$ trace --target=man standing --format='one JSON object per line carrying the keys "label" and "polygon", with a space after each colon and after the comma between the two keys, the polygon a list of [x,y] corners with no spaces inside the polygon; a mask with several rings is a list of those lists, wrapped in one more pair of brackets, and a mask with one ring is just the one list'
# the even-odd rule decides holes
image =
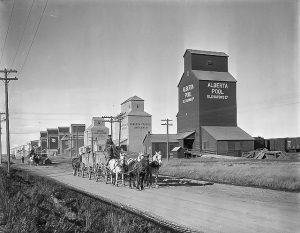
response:
{"label": "man standing", "polygon": [[105,151],[107,151],[108,155],[107,162],[107,166],[109,162],[114,156],[114,152],[115,146],[112,140],[111,134],[110,136],[109,134],[108,137],[106,141],[105,147]]}

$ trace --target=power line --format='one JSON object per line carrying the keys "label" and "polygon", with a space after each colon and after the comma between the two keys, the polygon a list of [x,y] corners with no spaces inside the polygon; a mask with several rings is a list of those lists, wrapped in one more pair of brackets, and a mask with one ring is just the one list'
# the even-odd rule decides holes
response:
{"label": "power line", "polygon": [[20,48],[21,43],[24,37],[27,26],[29,19],[30,18],[34,3],[35,3],[35,0],[32,0],[32,1],[28,15],[27,14],[25,25],[23,29],[22,34],[19,41],[16,52],[12,60],[12,64],[11,67],[13,67],[14,63]]}
{"label": "power line", "polygon": [[10,16],[8,28],[7,29],[5,38],[1,53],[0,64],[1,65],[2,60],[4,53],[6,43],[9,30],[10,30],[11,21],[12,19],[13,11],[15,4],[15,0],[13,0],[13,4]]}
{"label": "power line", "polygon": [[43,17],[45,11],[48,3],[48,0],[46,0],[46,2],[42,13],[37,27],[33,38],[31,42],[30,46],[28,50],[24,61],[22,65],[19,73],[21,73],[27,60],[31,49],[36,37],[39,27]]}

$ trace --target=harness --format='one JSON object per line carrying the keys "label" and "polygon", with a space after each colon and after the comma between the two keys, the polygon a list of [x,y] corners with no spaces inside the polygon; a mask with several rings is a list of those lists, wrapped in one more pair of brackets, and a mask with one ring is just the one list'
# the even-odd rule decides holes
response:
{"label": "harness", "polygon": [[134,169],[126,172],[122,174],[127,175],[135,171],[135,169],[136,171],[138,167],[136,166],[134,166]]}
{"label": "harness", "polygon": [[[111,170],[117,169],[115,168],[118,166],[120,166],[122,169],[125,165],[124,161],[122,165],[120,165],[120,159],[114,159],[117,160],[117,163],[115,163],[113,168]],[[112,160],[111,158],[109,161]],[[125,159],[124,158],[124,160],[125,160]]]}

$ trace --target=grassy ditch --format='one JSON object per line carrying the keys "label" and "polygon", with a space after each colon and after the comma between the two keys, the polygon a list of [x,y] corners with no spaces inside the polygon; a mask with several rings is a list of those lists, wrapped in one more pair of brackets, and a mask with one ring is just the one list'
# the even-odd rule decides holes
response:
{"label": "grassy ditch", "polygon": [[291,161],[263,160],[244,159],[232,160],[226,160],[209,158],[199,158],[195,159],[179,159],[165,160],[160,170],[160,174],[187,178],[204,180],[214,182],[225,183],[246,186],[251,186],[295,192],[300,192],[300,162]]}
{"label": "grassy ditch", "polygon": [[151,233],[166,232],[171,232],[160,227],[137,216],[128,213],[111,205],[106,204],[68,189],[51,180],[45,178],[32,175],[20,170],[12,170],[11,178],[7,178],[4,170],[0,166],[0,209],[3,209],[7,232],[14,233],[44,233],[57,232],[61,233],[82,232],[88,233],[97,232],[147,232]]}

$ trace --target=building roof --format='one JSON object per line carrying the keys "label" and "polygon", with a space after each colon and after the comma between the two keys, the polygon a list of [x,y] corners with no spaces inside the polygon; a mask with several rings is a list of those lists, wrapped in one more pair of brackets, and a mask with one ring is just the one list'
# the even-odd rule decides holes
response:
{"label": "building roof", "polygon": [[132,101],[145,101],[139,97],[135,95],[136,96],[131,97],[122,103],[121,104],[121,105],[127,102]]}
{"label": "building roof", "polygon": [[63,133],[69,133],[70,129],[69,127],[58,127],[58,132]]}
{"label": "building roof", "polygon": [[73,132],[73,134],[77,132],[78,131],[79,133],[83,133],[85,131],[86,127],[86,125],[84,124],[71,124],[71,135]]}
{"label": "building roof", "polygon": [[[150,136],[150,139],[152,143],[155,142],[166,142],[167,140],[167,134],[146,134],[145,138],[144,137],[143,144],[146,138]],[[178,134],[169,134],[169,142],[178,142],[178,139],[177,141]]]}
{"label": "building roof", "polygon": [[58,134],[58,129],[56,128],[47,128],[47,134]]}
{"label": "building roof", "polygon": [[177,140],[179,140],[187,138],[196,132],[194,131],[188,131],[186,132],[185,132],[178,134]]}
{"label": "building roof", "polygon": [[140,111],[131,111],[127,113],[126,116],[144,116],[151,117],[152,115],[148,113],[143,111],[144,112]]}
{"label": "building roof", "polygon": [[248,141],[252,141],[255,139],[254,138],[240,128],[239,127],[221,126],[203,126],[201,127],[214,138],[218,141],[227,141],[234,140],[241,141],[239,140]]}
{"label": "building roof", "polygon": [[200,80],[220,81],[232,82],[236,82],[236,79],[228,72],[224,72],[208,71],[196,70],[192,70],[192,72],[197,79]]}
{"label": "building roof", "polygon": [[226,53],[222,52],[209,51],[199,50],[187,49],[185,52],[184,57],[187,51],[188,51],[193,54],[209,55],[214,56],[223,56],[228,57],[228,55]]}
{"label": "building roof", "polygon": [[179,147],[175,147],[170,151],[175,152],[176,152],[182,149],[182,147],[178,146]]}
{"label": "building roof", "polygon": [[47,137],[47,131],[40,131],[40,137]]}

